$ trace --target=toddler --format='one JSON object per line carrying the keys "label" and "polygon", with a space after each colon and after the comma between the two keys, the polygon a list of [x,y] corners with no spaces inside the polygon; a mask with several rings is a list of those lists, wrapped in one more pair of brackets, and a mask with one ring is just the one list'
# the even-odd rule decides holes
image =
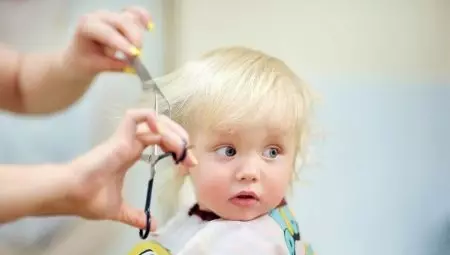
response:
{"label": "toddler", "polygon": [[[313,255],[311,247],[302,241],[297,223],[285,198],[295,176],[297,167],[303,158],[308,134],[308,115],[311,107],[312,95],[307,85],[282,61],[259,51],[241,47],[229,47],[211,51],[198,60],[190,62],[175,72],[156,81],[171,104],[171,117],[188,132],[192,147],[191,151],[199,161],[195,167],[177,166],[163,187],[163,198],[157,203],[172,218],[157,232],[152,234],[150,240],[138,245],[134,252],[139,255],[144,249],[160,255],[165,254],[286,254]],[[185,208],[178,202],[181,188],[186,179],[191,181],[196,200]],[[168,175],[168,171],[160,169],[155,176]],[[150,98],[151,94],[143,97]]]}

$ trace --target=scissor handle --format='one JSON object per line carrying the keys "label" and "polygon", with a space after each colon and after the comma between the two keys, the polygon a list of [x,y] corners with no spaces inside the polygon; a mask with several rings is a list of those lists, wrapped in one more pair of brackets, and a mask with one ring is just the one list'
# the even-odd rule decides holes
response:
{"label": "scissor handle", "polygon": [[176,154],[172,152],[171,153],[172,157],[175,162],[175,164],[178,164],[184,160],[185,160],[185,159],[187,155],[187,150],[190,148],[187,146],[187,142],[183,139],[183,150],[179,158],[177,160]]}
{"label": "scissor handle", "polygon": [[[151,155],[146,154],[142,154],[140,158],[140,160],[150,164],[156,165],[157,162],[166,157],[171,156],[175,164],[179,164],[181,162],[186,159],[187,153],[188,150],[194,147],[195,146],[185,146],[188,144],[184,141],[183,140],[184,146],[183,150],[181,153],[180,157],[177,158],[177,157],[176,153],[172,152],[168,152],[157,156],[154,154],[149,154]],[[153,162],[153,157],[157,157],[156,158]]]}
{"label": "scissor handle", "polygon": [[[139,231],[139,235],[142,239],[146,239],[148,236],[150,232],[151,226],[151,216],[150,209],[152,194],[153,184],[154,178],[151,178],[148,182],[147,192],[145,205],[146,223],[145,229],[140,229]],[[190,148],[187,145],[186,141],[182,141],[184,142],[184,148],[179,158],[177,160],[176,154],[173,152],[169,152],[161,155],[157,157],[157,159],[152,163],[151,164],[153,174],[155,171],[155,166],[158,161],[168,156],[172,156],[172,157],[176,164],[178,164],[183,161],[186,157],[187,155],[187,150]]]}
{"label": "scissor handle", "polygon": [[139,234],[142,239],[146,239],[148,236],[150,231],[151,225],[151,219],[150,208],[152,193],[153,183],[153,179],[150,179],[148,183],[147,193],[145,205],[146,223],[145,229],[141,229],[139,230]]}

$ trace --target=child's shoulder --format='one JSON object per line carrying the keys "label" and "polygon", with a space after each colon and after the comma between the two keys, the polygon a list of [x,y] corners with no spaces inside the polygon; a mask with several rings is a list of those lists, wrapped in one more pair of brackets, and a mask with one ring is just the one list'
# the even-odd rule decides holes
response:
{"label": "child's shoulder", "polygon": [[202,234],[211,238],[220,237],[221,241],[211,240],[211,243],[222,243],[226,246],[233,242],[237,249],[237,244],[241,244],[252,251],[251,254],[256,254],[260,252],[267,254],[313,255],[314,254],[309,244],[301,240],[299,228],[293,214],[287,205],[276,208],[266,215],[253,220],[244,222],[240,221],[214,220],[208,223]]}
{"label": "child's shoulder", "polygon": [[288,206],[282,206],[273,210],[267,214],[251,221],[232,221],[220,219],[209,221],[204,221],[197,217],[189,217],[187,213],[183,213],[169,222],[162,233],[155,239],[174,254],[180,255],[205,254],[223,255],[228,254],[245,254],[250,255],[254,254],[293,255],[312,255],[314,254],[310,246],[301,239],[298,224]]}
{"label": "child's shoulder", "polygon": [[213,254],[217,255],[234,254],[245,254],[250,255],[255,254],[287,254],[283,245],[283,239],[274,223],[270,218],[264,216],[251,221],[232,221],[220,219],[214,220],[207,223],[202,230],[197,233],[187,244],[184,250],[187,254]]}

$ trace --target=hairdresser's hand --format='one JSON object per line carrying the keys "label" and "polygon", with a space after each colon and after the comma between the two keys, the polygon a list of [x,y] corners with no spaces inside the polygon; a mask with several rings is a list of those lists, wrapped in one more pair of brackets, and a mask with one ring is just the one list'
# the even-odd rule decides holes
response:
{"label": "hairdresser's hand", "polygon": [[[69,196],[72,210],[76,210],[76,214],[88,219],[104,219],[122,222],[140,228],[145,228],[145,218],[144,208],[132,208],[123,200],[122,189],[125,175],[127,171],[139,158],[144,149],[150,145],[157,144],[166,151],[172,151],[180,155],[184,149],[182,140],[189,142],[187,133],[177,124],[169,119],[162,116],[156,116],[152,110],[140,109],[128,112],[115,133],[110,139],[86,155],[76,160],[71,164],[76,180],[73,191]],[[188,152],[186,159],[180,163],[189,167],[195,165],[196,161],[192,154]],[[152,230],[155,230],[155,222],[152,222]]]}
{"label": "hairdresser's hand", "polygon": [[149,13],[143,8],[134,6],[126,8],[121,12],[115,12],[104,10],[97,11],[86,15],[81,18],[78,24],[76,32],[72,42],[66,51],[65,57],[67,62],[75,69],[74,73],[78,75],[94,75],[104,71],[123,71],[127,66],[127,62],[123,60],[119,60],[114,57],[115,52],[119,51],[129,56],[135,56],[139,55],[142,42],[143,33],[147,30],[152,30],[153,24]]}

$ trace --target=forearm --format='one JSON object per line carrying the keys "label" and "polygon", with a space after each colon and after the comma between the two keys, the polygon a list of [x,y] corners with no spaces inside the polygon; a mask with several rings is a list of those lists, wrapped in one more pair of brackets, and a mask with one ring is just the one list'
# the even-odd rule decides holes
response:
{"label": "forearm", "polygon": [[72,61],[64,56],[64,52],[49,54],[30,54],[26,55],[22,58],[18,82],[23,110],[24,113],[50,113],[65,109],[71,105],[81,97],[85,93],[93,79],[95,75],[82,75],[81,72],[76,71],[76,64]]}
{"label": "forearm", "polygon": [[28,216],[61,215],[70,214],[69,208],[70,204],[67,198],[73,182],[72,173],[65,165],[51,165],[29,166],[4,165],[0,167],[0,223],[4,223]]}
{"label": "forearm", "polygon": [[18,113],[39,114],[56,112],[65,109],[75,102],[85,93],[93,79],[95,75],[91,74],[83,73],[76,63],[66,56],[65,52],[34,54],[21,54],[10,49],[1,48],[0,73],[5,78],[0,81],[0,100],[0,107],[13,112]]}

